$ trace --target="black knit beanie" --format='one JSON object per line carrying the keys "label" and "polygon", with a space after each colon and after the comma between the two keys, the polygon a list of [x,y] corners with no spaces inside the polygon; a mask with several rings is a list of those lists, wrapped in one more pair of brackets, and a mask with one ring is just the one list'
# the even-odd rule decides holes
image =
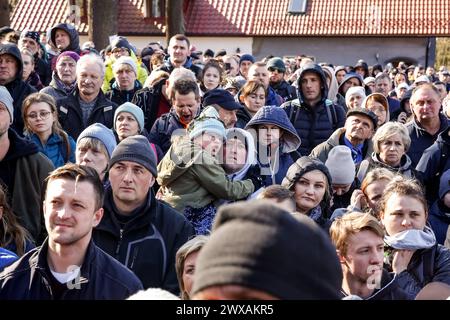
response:
{"label": "black knit beanie", "polygon": [[253,289],[260,290],[281,299],[339,299],[339,293],[342,282],[342,272],[336,252],[328,236],[311,219],[302,216],[297,219],[289,213],[279,208],[267,200],[253,200],[255,201],[237,203],[223,206],[219,209],[214,223],[212,235],[200,252],[196,265],[196,270],[193,289],[194,294],[209,287],[219,285],[239,285]]}
{"label": "black knit beanie", "polygon": [[111,157],[109,164],[110,169],[117,161],[128,161],[135,162],[142,165],[146,168],[152,173],[155,178],[157,177],[157,171],[156,164],[157,166],[156,156],[147,138],[141,135],[135,135],[126,138],[120,142],[114,150]]}

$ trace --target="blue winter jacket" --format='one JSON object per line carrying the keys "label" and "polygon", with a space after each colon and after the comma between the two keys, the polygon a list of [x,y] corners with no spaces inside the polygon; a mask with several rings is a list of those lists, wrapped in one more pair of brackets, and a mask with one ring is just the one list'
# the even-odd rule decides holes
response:
{"label": "blue winter jacket", "polygon": [[64,165],[68,162],[75,163],[75,157],[76,143],[72,137],[68,136],[70,147],[70,153],[71,154],[67,155],[67,148],[63,138],[59,136],[54,133],[53,132],[48,139],[46,144],[44,146],[36,134],[31,134],[30,138],[38,147],[40,152],[46,155],[52,162],[55,168],[60,167]]}

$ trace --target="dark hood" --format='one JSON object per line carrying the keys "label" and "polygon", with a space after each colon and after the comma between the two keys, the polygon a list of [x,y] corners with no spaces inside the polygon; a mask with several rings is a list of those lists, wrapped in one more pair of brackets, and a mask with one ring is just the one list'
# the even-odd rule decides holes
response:
{"label": "dark hood", "polygon": [[30,140],[21,137],[12,129],[8,129],[8,137],[10,141],[10,148],[7,155],[4,160],[11,160],[30,155],[35,154],[39,152],[38,146]]}
{"label": "dark hood", "polygon": [[78,53],[80,52],[79,41],[79,35],[76,29],[70,24],[65,23],[61,23],[51,28],[50,32],[51,38],[52,43],[55,44],[55,40],[56,30],[59,29],[63,30],[69,34],[70,38],[70,43],[68,47],[61,51],[74,51]]}
{"label": "dark hood", "polygon": [[18,71],[16,75],[15,79],[22,79],[23,65],[21,54],[19,48],[14,44],[9,43],[5,44],[0,44],[0,55],[7,54],[11,55],[12,56],[17,60],[18,64]]}
{"label": "dark hood", "polygon": [[364,86],[363,80],[359,74],[352,72],[351,73],[347,73],[342,81],[339,85],[338,92],[340,94],[344,97],[346,96],[344,95],[346,94],[342,93],[343,84],[349,80],[349,79],[354,78],[358,79],[359,83],[360,82],[359,86],[365,87]]}
{"label": "dark hood", "polygon": [[133,51],[136,55],[136,53],[133,47],[125,37],[120,37],[119,35],[111,44],[111,49],[113,50],[116,48],[127,48],[131,56],[131,51]]}
{"label": "dark hood", "polygon": [[325,75],[322,69],[318,64],[308,63],[302,67],[300,74],[297,80],[297,88],[298,97],[301,104],[304,100],[303,95],[301,87],[301,81],[303,77],[306,72],[313,72],[317,74],[320,78],[321,80],[321,102],[325,101],[327,99],[328,95],[328,88]]}
{"label": "dark hood", "polygon": [[413,90],[411,89],[407,91],[406,91],[403,96],[401,100],[400,101],[400,107],[401,111],[406,112],[405,109],[405,103],[411,99],[412,93]]}

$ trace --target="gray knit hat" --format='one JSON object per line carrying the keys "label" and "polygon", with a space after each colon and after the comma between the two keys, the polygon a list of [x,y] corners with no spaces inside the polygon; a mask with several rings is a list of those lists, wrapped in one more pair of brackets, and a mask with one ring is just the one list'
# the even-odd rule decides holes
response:
{"label": "gray knit hat", "polygon": [[125,64],[131,67],[134,72],[137,76],[138,73],[136,64],[132,57],[126,56],[122,56],[116,60],[113,65],[113,71],[116,71],[121,65]]}
{"label": "gray knit hat", "polygon": [[10,117],[10,124],[13,123],[14,118],[14,114],[13,99],[11,95],[8,90],[4,86],[0,86],[0,102],[4,104],[6,107],[9,113]]}
{"label": "gray knit hat", "polygon": [[100,123],[94,123],[82,131],[77,140],[77,145],[81,139],[89,137],[97,139],[101,141],[105,147],[108,153],[109,158],[111,158],[113,151],[117,145],[115,137],[112,130]]}
{"label": "gray knit hat", "polygon": [[155,153],[152,148],[147,138],[141,135],[134,135],[126,138],[119,143],[115,149],[110,160],[109,165],[110,169],[117,161],[128,161],[135,162],[143,166],[149,170],[155,178],[157,175],[157,162]]}
{"label": "gray knit hat", "polygon": [[117,108],[114,114],[114,121],[113,125],[115,130],[117,131],[116,125],[116,121],[118,116],[121,112],[127,112],[133,115],[133,116],[136,120],[138,122],[139,128],[139,132],[141,132],[144,128],[144,115],[142,109],[140,108],[136,105],[130,102],[125,102]]}

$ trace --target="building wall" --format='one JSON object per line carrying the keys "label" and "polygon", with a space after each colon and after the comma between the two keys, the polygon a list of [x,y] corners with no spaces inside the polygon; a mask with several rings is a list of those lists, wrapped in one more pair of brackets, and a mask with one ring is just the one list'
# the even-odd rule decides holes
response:
{"label": "building wall", "polygon": [[[409,58],[411,63],[426,65],[426,50],[428,42],[428,38],[410,37],[403,37],[381,38],[372,37],[332,38],[306,37],[302,38],[284,37],[270,37],[264,38],[260,37],[254,39],[253,46],[253,54],[259,59],[271,54],[277,56],[292,56],[303,54],[315,56],[317,62],[328,62],[337,65],[353,65],[360,59],[364,59],[370,66],[377,63],[384,64],[394,59],[399,60]],[[434,65],[434,49],[435,41],[431,41],[431,47],[429,51],[429,58],[428,65]]]}
{"label": "building wall", "polygon": [[[224,49],[229,53],[235,53],[238,47],[241,53],[252,53],[252,47],[253,37],[189,37],[191,44],[195,46],[197,50],[204,51],[209,48],[216,52],[219,50]],[[139,49],[141,49],[146,46],[150,42],[160,42],[166,48],[165,37],[145,37],[127,36],[127,39],[135,46]],[[86,36],[80,36],[80,45],[89,38]]]}

